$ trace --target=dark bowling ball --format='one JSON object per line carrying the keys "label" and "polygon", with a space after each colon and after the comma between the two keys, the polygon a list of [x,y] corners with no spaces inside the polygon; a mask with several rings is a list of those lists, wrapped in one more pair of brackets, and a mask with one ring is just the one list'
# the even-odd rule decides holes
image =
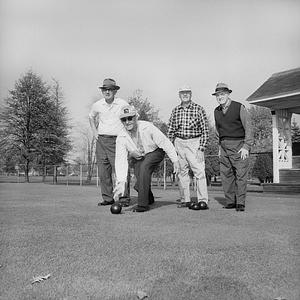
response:
{"label": "dark bowling ball", "polygon": [[192,210],[200,210],[201,209],[199,203],[194,203],[191,207]]}
{"label": "dark bowling ball", "polygon": [[197,203],[193,202],[190,202],[188,206],[189,209],[193,209],[193,206]]}
{"label": "dark bowling ball", "polygon": [[201,201],[197,203],[194,203],[191,207],[192,210],[204,210],[208,208],[207,204],[203,201]]}
{"label": "dark bowling ball", "polygon": [[119,203],[114,203],[113,205],[112,203],[110,210],[112,214],[120,214],[122,209],[122,205]]}
{"label": "dark bowling ball", "polygon": [[204,210],[208,208],[207,204],[205,203],[207,202],[202,201],[201,200],[198,204],[200,208],[200,210]]}

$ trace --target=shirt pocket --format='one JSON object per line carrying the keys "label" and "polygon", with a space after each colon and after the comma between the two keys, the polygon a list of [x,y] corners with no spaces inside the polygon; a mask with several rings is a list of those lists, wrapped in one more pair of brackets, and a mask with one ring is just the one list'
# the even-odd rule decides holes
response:
{"label": "shirt pocket", "polygon": [[190,128],[194,129],[199,127],[200,121],[197,115],[196,117],[193,116],[190,121],[189,126]]}

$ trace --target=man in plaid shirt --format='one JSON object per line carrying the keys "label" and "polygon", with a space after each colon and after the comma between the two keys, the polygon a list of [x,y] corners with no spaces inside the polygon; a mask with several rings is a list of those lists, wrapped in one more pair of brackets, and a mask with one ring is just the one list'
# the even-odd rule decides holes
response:
{"label": "man in plaid shirt", "polygon": [[181,104],[175,107],[172,112],[169,120],[168,129],[168,138],[174,143],[179,159],[180,170],[178,176],[184,197],[181,201],[180,207],[190,207],[191,203],[190,196],[190,182],[189,169],[191,169],[196,179],[197,187],[197,195],[198,203],[202,201],[204,202],[203,208],[208,208],[208,197],[206,180],[204,152],[207,145],[209,135],[208,122],[206,114],[202,106],[197,104],[191,100],[192,96],[192,92],[190,87],[182,87],[179,91],[179,97],[181,101]]}

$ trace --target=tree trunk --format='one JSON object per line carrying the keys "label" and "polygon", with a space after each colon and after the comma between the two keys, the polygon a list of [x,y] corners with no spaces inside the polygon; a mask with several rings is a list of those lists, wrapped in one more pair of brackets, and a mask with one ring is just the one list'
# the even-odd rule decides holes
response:
{"label": "tree trunk", "polygon": [[46,170],[45,161],[43,159],[42,169],[43,170],[42,173],[43,171],[42,180],[43,184],[46,180]]}
{"label": "tree trunk", "polygon": [[55,165],[52,167],[54,168],[53,172],[54,170],[53,178],[54,184],[57,184],[57,166]]}
{"label": "tree trunk", "polygon": [[29,183],[29,162],[27,159],[25,162],[25,182]]}

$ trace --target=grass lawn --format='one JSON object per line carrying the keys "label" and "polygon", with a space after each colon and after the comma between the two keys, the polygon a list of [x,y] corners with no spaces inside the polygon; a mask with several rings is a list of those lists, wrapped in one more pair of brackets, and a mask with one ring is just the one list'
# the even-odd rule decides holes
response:
{"label": "grass lawn", "polygon": [[[178,197],[177,190],[167,190],[155,189],[156,202],[151,210],[145,213],[134,213],[128,208],[123,209],[122,215],[112,215],[107,207],[98,207],[99,196],[97,186],[78,186],[52,185],[37,183],[2,183],[0,187],[1,252],[0,261],[0,299],[62,299],[66,300],[77,299],[136,299],[139,291],[145,292],[149,299],[176,300],[195,299],[238,300],[249,299],[269,300],[281,297],[288,300],[300,299],[300,266],[299,262],[300,240],[300,203],[299,196],[271,195],[249,192],[245,212],[238,213],[233,210],[222,209],[223,195],[221,191],[209,191],[210,201],[210,209],[206,211],[194,211],[183,208],[178,209],[175,201]],[[43,282],[31,284],[32,277],[51,273],[51,277]],[[134,200],[137,193],[132,192]]]}

